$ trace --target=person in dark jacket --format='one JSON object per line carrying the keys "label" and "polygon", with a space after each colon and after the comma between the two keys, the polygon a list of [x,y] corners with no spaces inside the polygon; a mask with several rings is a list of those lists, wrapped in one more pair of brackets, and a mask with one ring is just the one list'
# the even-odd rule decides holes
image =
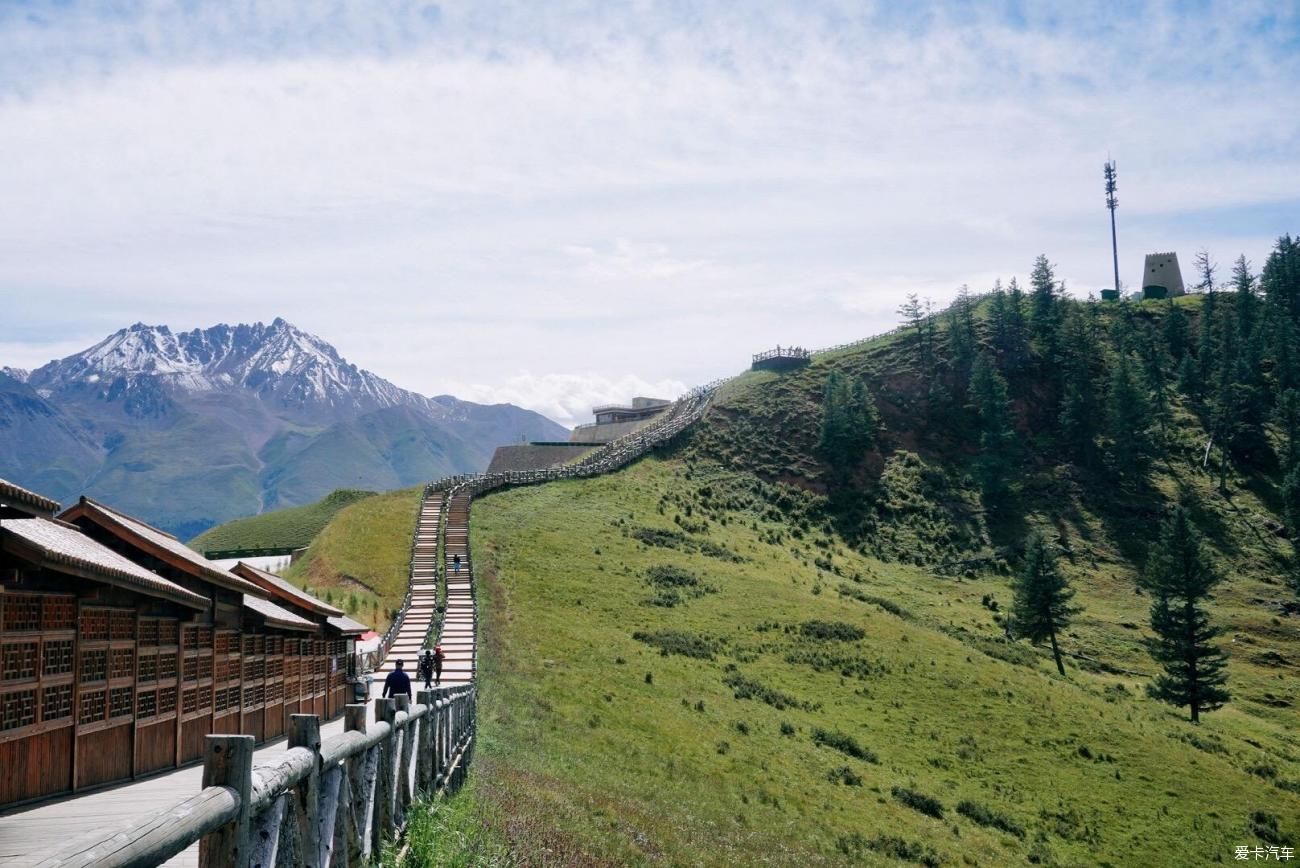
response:
{"label": "person in dark jacket", "polygon": [[386,677],[382,696],[386,699],[390,696],[395,697],[402,694],[407,696],[408,700],[412,699],[412,694],[409,676],[404,670],[404,661],[399,659],[395,664],[395,670]]}
{"label": "person in dark jacket", "polygon": [[428,690],[431,686],[433,675],[433,667],[432,652],[428,650],[421,651],[418,668],[418,676],[423,682],[423,687]]}

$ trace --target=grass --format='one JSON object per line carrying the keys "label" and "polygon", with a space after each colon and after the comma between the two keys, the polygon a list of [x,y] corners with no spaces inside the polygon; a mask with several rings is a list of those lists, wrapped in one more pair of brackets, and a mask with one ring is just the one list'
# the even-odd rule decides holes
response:
{"label": "grass", "polygon": [[202,552],[265,548],[299,548],[308,545],[333,518],[339,511],[356,502],[372,496],[374,492],[340,488],[317,502],[233,520],[209,529],[189,542],[190,547]]}
{"label": "grass", "polygon": [[311,543],[303,557],[287,571],[286,578],[300,586],[308,586],[323,599],[327,593],[336,602],[353,594],[372,604],[369,611],[363,606],[358,613],[358,619],[380,632],[386,629],[393,610],[400,606],[409,581],[410,546],[416,523],[422,489],[417,487],[367,497],[341,509]]}
{"label": "grass", "polygon": [[[1300,779],[1300,748],[1294,708],[1258,707],[1244,696],[1194,728],[1177,712],[1142,695],[1152,668],[1138,648],[1147,602],[1132,592],[1132,570],[1115,561],[1093,571],[1070,566],[1087,614],[1066,638],[1067,649],[1102,664],[1093,672],[1074,666],[1063,680],[1042,651],[1006,643],[985,598],[1009,600],[1007,577],[994,573],[963,580],[856,552],[822,528],[764,518],[767,505],[728,494],[760,483],[741,474],[670,458],[646,460],[614,476],[501,492],[475,502],[472,527],[483,625],[481,698],[472,808],[520,865],[715,864],[828,865],[853,864],[1129,864],[1136,851],[1152,866],[1231,860],[1234,846],[1300,835],[1300,797],[1284,783]],[[672,608],[643,605],[647,574],[661,566],[696,577],[717,591]],[[1265,642],[1287,661],[1300,658],[1295,635],[1241,610],[1230,600],[1219,611],[1240,641]],[[1294,681],[1238,652],[1229,670],[1237,691],[1293,695]],[[661,546],[647,526],[707,540],[741,556],[739,561],[712,559],[697,544]],[[868,662],[847,676],[823,655]],[[833,590],[842,582],[871,603]],[[675,513],[698,529],[683,533]]]}

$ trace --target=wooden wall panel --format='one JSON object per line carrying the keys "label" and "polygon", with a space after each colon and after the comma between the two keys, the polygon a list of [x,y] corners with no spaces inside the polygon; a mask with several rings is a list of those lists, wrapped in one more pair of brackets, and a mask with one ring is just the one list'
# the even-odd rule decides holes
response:
{"label": "wooden wall panel", "polygon": [[136,753],[136,773],[142,775],[175,766],[176,736],[176,723],[174,717],[158,722],[140,726],[137,736]]}
{"label": "wooden wall panel", "polygon": [[71,786],[73,727],[64,727],[59,729],[0,744],[0,805],[49,795],[68,790]]}
{"label": "wooden wall panel", "polygon": [[237,707],[234,710],[224,714],[214,716],[212,727],[212,734],[231,735],[242,734],[241,729],[241,715]]}
{"label": "wooden wall panel", "polygon": [[182,736],[182,763],[200,759],[204,756],[207,735],[211,733],[212,727],[212,716],[202,716],[184,722]]}
{"label": "wooden wall panel", "polygon": [[129,778],[132,772],[131,765],[132,754],[131,743],[133,723],[127,723],[89,733],[81,733],[77,739],[77,788],[88,787]]}

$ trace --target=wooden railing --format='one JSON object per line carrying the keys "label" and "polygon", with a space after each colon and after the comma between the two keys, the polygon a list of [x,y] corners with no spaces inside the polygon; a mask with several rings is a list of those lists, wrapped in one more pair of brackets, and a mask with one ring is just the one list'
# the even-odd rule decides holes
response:
{"label": "wooden railing", "polygon": [[199,864],[205,868],[274,868],[278,866],[341,866],[366,864],[404,823],[413,799],[442,791],[453,792],[463,783],[475,740],[475,687],[469,686],[419,691],[416,705],[408,706],[407,697],[375,699],[375,719],[368,722],[366,704],[347,705],[345,732],[322,741],[317,715],[292,715],[288,749],[268,761],[254,764],[252,735],[208,735],[202,789],[197,795],[152,814],[106,838],[74,842],[38,864],[40,868],[156,866],[199,842]]}

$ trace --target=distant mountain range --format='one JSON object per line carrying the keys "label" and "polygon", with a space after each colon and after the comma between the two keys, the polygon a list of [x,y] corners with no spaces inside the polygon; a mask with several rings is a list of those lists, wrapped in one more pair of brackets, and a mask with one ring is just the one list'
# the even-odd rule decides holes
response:
{"label": "distant mountain range", "polygon": [[270,324],[222,325],[180,333],[140,323],[118,331],[89,349],[31,371],[0,367],[0,477],[68,502],[84,493],[102,499],[186,538],[232,518],[315,501],[336,488],[392,489],[452,473],[485,469],[496,446],[521,441],[566,439],[567,430],[539,414],[510,405],[481,405],[446,396],[430,398],[403,389],[344,360],[330,344],[278,318]]}

